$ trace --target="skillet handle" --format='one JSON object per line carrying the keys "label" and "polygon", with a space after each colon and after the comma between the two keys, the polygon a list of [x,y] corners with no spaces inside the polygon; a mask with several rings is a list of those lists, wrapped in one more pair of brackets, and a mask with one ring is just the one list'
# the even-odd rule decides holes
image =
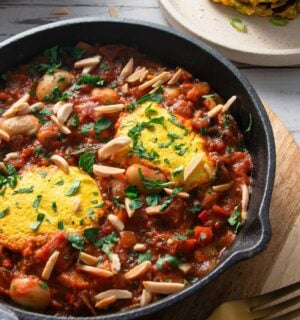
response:
{"label": "skillet handle", "polygon": [[11,311],[8,309],[2,306],[0,306],[0,320],[19,320],[19,319],[16,314]]}

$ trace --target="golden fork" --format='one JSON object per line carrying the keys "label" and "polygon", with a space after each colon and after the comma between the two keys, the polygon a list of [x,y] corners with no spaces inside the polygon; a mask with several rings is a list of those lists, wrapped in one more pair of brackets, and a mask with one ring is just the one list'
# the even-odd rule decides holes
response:
{"label": "golden fork", "polygon": [[289,307],[296,306],[300,301],[300,294],[284,301],[275,302],[277,300],[282,299],[294,292],[300,289],[300,281],[286,287],[259,296],[226,302],[216,308],[207,320],[262,320],[274,314],[275,318],[270,318],[273,320],[285,320],[300,319],[300,307],[295,310],[276,316],[276,313],[286,310]]}

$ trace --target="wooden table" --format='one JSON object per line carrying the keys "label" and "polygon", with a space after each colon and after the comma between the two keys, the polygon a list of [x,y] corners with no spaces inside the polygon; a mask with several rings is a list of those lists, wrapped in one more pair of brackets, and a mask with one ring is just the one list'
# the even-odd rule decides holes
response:
{"label": "wooden table", "polygon": [[[215,304],[230,298],[236,298],[256,294],[277,288],[299,280],[300,250],[300,204],[299,200],[300,186],[300,172],[299,167],[300,151],[291,136],[274,114],[268,109],[275,134],[277,149],[277,172],[270,213],[273,233],[273,237],[267,249],[261,254],[253,259],[239,263],[225,272],[218,280],[206,287],[204,291],[194,295],[173,307],[146,318],[150,320],[156,319],[167,320],[203,320]],[[0,0],[0,41],[17,33],[39,25],[67,18],[92,16],[109,17],[108,5],[113,2],[106,0],[50,0]],[[239,66],[253,84],[261,97],[279,117],[299,143],[300,139],[300,67],[280,68],[267,68],[248,66]],[[113,3],[119,17],[138,19],[167,25],[160,11],[156,0],[115,0]],[[58,7],[65,7],[67,15],[59,16],[52,12]]]}

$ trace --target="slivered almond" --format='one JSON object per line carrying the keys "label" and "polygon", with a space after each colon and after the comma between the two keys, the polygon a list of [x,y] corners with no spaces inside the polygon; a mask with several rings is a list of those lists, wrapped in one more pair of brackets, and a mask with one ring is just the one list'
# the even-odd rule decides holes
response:
{"label": "slivered almond", "polygon": [[57,114],[58,110],[66,103],[62,101],[57,102],[53,107],[53,110],[54,114]]}
{"label": "slivered almond", "polygon": [[119,254],[112,254],[111,257],[111,270],[114,274],[118,274],[120,272],[121,268],[121,264],[120,259],[118,255]]}
{"label": "slivered almond", "polygon": [[63,125],[66,122],[73,110],[73,104],[71,103],[66,103],[60,107],[57,112],[57,117],[58,121]]}
{"label": "slivered almond", "polygon": [[148,93],[155,93],[157,89],[162,83],[162,81],[158,81],[152,85],[153,89]]}
{"label": "slivered almond", "polygon": [[54,162],[56,166],[60,168],[65,174],[68,174],[69,172],[69,165],[68,163],[62,156],[58,155],[52,155],[50,159]]}
{"label": "slivered almond", "polygon": [[228,182],[230,183],[227,183],[215,186],[212,186],[212,190],[218,192],[222,192],[227,190],[231,187],[233,183],[232,182]]}
{"label": "slivered almond", "polygon": [[110,16],[113,17],[117,18],[118,17],[118,13],[116,7],[113,5],[109,4],[108,9]]}
{"label": "slivered almond", "polygon": [[2,162],[0,162],[0,171],[3,173],[7,174],[8,172],[6,167],[4,163]]}
{"label": "slivered almond", "polygon": [[222,113],[225,113],[231,106],[236,100],[237,98],[236,96],[232,96],[223,106],[222,111]]}
{"label": "slivered almond", "polygon": [[65,135],[71,134],[71,130],[67,127],[61,124],[58,120],[56,116],[52,115],[51,114],[50,118],[55,125],[65,134],[67,134]]}
{"label": "slivered almond", "polygon": [[80,252],[79,255],[79,259],[84,263],[88,265],[94,266],[97,265],[97,264],[99,260],[97,257],[91,255],[84,252]]}
{"label": "slivered almond", "polygon": [[112,289],[102,292],[98,293],[100,294],[95,295],[95,299],[97,300],[101,300],[113,295],[116,296],[117,299],[128,299],[132,298],[132,294],[131,292],[127,290],[117,289]]}
{"label": "slivered almond", "polygon": [[56,7],[55,9],[54,7],[51,13],[53,15],[68,15],[70,13],[68,9],[65,7]]}
{"label": "slivered almond", "polygon": [[122,93],[124,94],[128,93],[128,87],[129,89],[128,83],[126,83],[122,85],[121,88]]}
{"label": "slivered almond", "polygon": [[72,207],[73,212],[77,212],[79,209],[81,204],[81,200],[77,195],[75,198],[74,196]]}
{"label": "slivered almond", "polygon": [[[175,195],[181,198],[189,198],[190,194],[189,196],[189,193],[185,192],[180,192]],[[172,194],[174,190],[169,188],[164,188],[164,191],[169,195],[171,195]]]}
{"label": "slivered almond", "polygon": [[42,102],[38,102],[36,103],[35,103],[31,105],[30,104],[30,108],[29,106],[31,112],[35,112],[34,111],[43,109],[45,106],[46,105]]}
{"label": "slivered almond", "polygon": [[2,139],[6,141],[9,141],[10,139],[10,135],[6,132],[4,130],[0,129],[0,139]]}
{"label": "slivered almond", "polygon": [[136,69],[134,73],[133,73],[128,77],[126,79],[127,82],[132,83],[139,81],[143,81],[140,79],[144,79],[145,77],[149,72],[144,66],[143,68],[137,69]]}
{"label": "slivered almond", "polygon": [[183,283],[165,282],[144,281],[143,281],[143,285],[146,289],[152,293],[163,294],[171,294],[179,291],[183,289],[185,285]]}
{"label": "slivered almond", "polygon": [[178,268],[185,274],[187,274],[192,268],[192,264],[190,263],[184,263],[178,266]]}
{"label": "slivered almond", "polygon": [[107,216],[107,220],[109,220],[113,226],[114,226],[117,231],[121,231],[124,230],[125,227],[123,221],[119,218],[116,216],[112,214],[110,214]]}
{"label": "slivered almond", "polygon": [[48,280],[50,277],[56,263],[60,253],[59,251],[55,250],[49,258],[43,270],[42,275],[41,274],[42,279]]}
{"label": "slivered almond", "polygon": [[136,211],[130,208],[131,199],[127,197],[126,197],[124,201],[125,208],[129,218],[131,218],[134,214],[135,212]]}
{"label": "slivered almond", "polygon": [[15,116],[17,113],[23,111],[23,110],[28,108],[28,102],[30,98],[30,95],[27,93],[24,95],[18,100],[14,103],[12,105],[7,111],[3,113],[3,117],[8,118]]}
{"label": "slivered almond", "polygon": [[121,77],[126,78],[133,73],[134,69],[134,61],[132,57],[131,57],[127,63],[122,70],[120,74]]}
{"label": "slivered almond", "polygon": [[106,166],[100,165],[94,165],[93,167],[93,171],[95,175],[105,177],[113,176],[121,174],[125,172],[125,169],[118,168]]}
{"label": "slivered almond", "polygon": [[94,68],[98,65],[95,64],[95,65],[88,66],[83,68],[82,70],[82,74],[86,74],[90,73],[93,69],[96,69]]}
{"label": "slivered almond", "polygon": [[150,302],[151,304],[152,298],[152,293],[149,291],[145,289],[143,289],[142,294],[140,298],[140,304],[142,307],[148,305]]}
{"label": "slivered almond", "polygon": [[207,173],[210,177],[214,175],[215,173],[213,169],[206,163],[204,164],[204,168]]}
{"label": "slivered almond", "polygon": [[127,280],[132,280],[137,278],[143,275],[149,270],[151,269],[152,265],[150,261],[145,261],[140,264],[136,266],[130,270],[124,275]]}
{"label": "slivered almond", "polygon": [[205,153],[201,152],[191,159],[189,163],[186,166],[184,170],[184,181],[187,181],[190,176],[194,173],[198,166],[202,161],[205,155]]}
{"label": "slivered almond", "polygon": [[181,76],[183,71],[181,70],[183,69],[178,69],[176,72],[168,82],[168,85],[175,85],[173,84],[177,83]]}
{"label": "slivered almond", "polygon": [[210,119],[216,116],[220,113],[221,113],[223,109],[223,105],[218,105],[206,113],[206,116]]}
{"label": "slivered almond", "polygon": [[145,212],[149,215],[163,214],[164,213],[160,211],[161,207],[161,205],[156,205],[158,206],[150,206],[146,208],[145,207]]}
{"label": "slivered almond", "polygon": [[95,109],[93,110],[102,114],[109,114],[118,112],[122,111],[125,107],[125,105],[123,104],[116,104],[112,105],[104,105],[93,108]]}
{"label": "slivered almond", "polygon": [[247,209],[249,201],[249,189],[247,185],[246,184],[242,184],[241,187],[242,193],[241,210],[241,220],[242,224],[246,221],[248,213],[247,214]]}
{"label": "slivered almond", "polygon": [[139,90],[144,90],[149,87],[151,86],[158,81],[162,81],[160,82],[163,83],[167,81],[171,78],[171,73],[166,71],[164,71],[158,75],[154,77],[150,80],[146,81],[146,82],[139,86]]}
{"label": "slivered almond", "polygon": [[117,299],[115,295],[112,295],[106,298],[101,300],[95,304],[95,307],[101,309],[105,309],[109,307],[109,305],[110,305],[116,301]]}
{"label": "slivered almond", "polygon": [[115,138],[107,143],[100,149],[98,151],[98,159],[100,160],[104,160],[109,158],[112,154],[121,149],[124,147],[128,146],[132,141],[131,138],[130,138],[126,136],[121,136],[116,138]]}
{"label": "slivered almond", "polygon": [[78,265],[77,268],[79,270],[93,275],[105,278],[108,278],[113,276],[113,274],[112,272],[105,269],[100,268],[91,266],[83,265]]}
{"label": "slivered almond", "polygon": [[6,162],[12,160],[18,159],[20,156],[20,152],[13,152],[6,154],[3,160]]}
{"label": "slivered almond", "polygon": [[92,66],[94,66],[100,63],[101,59],[101,57],[100,55],[96,55],[96,56],[79,60],[80,61],[75,62],[74,67],[77,68],[82,68]]}
{"label": "slivered almond", "polygon": [[141,243],[138,243],[134,245],[133,250],[139,252],[145,252],[147,250],[147,246],[146,245]]}

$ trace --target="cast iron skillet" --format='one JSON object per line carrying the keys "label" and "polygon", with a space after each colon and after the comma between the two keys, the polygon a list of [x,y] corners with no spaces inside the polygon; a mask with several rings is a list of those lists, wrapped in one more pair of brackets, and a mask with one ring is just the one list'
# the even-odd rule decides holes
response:
{"label": "cast iron skillet", "polygon": [[[156,57],[165,64],[172,66],[181,66],[187,69],[195,76],[208,82],[225,100],[234,95],[238,95],[238,102],[232,107],[231,111],[242,131],[247,128],[249,120],[249,113],[253,118],[253,129],[245,135],[246,146],[253,158],[252,187],[252,193],[249,205],[249,217],[233,245],[224,255],[216,268],[206,276],[196,282],[180,292],[164,298],[148,306],[130,311],[95,317],[93,319],[109,320],[132,319],[152,313],[172,305],[202,288],[236,262],[256,255],[266,247],[271,235],[268,213],[275,172],[275,146],[271,126],[263,106],[252,86],[244,76],[229,61],[216,51],[201,42],[182,34],[154,24],[127,20],[105,20],[97,18],[83,18],[67,20],[49,24],[24,32],[5,41],[0,44],[0,71],[4,71],[14,66],[29,60],[40,53],[46,48],[56,45],[73,45],[80,41],[91,43],[124,44],[136,47],[141,51]],[[13,306],[7,306],[10,310],[15,312],[20,319],[52,319],[56,317],[25,311]],[[10,319],[8,315],[4,315],[5,319]],[[61,317],[60,319],[75,319]],[[87,319],[88,318],[81,317],[76,319]]]}

